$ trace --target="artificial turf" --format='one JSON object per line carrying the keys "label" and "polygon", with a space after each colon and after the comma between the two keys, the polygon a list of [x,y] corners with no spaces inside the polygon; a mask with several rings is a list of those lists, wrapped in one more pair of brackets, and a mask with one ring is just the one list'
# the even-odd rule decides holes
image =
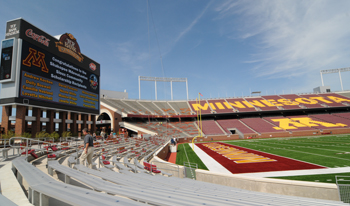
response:
{"label": "artificial turf", "polygon": [[[294,137],[286,138],[253,139],[245,140],[222,141],[226,143],[267,153],[278,155],[289,158],[319,165],[331,168],[342,167],[346,167],[350,166],[350,135],[329,135],[325,136]],[[350,173],[343,173],[339,174],[308,175],[302,176],[276,177],[282,179],[323,182],[328,183],[335,183],[335,176],[338,175],[350,176]],[[188,156],[188,160],[184,152],[183,146],[179,145],[178,150],[176,163],[180,165],[185,161],[189,161],[198,164],[199,169],[201,164],[206,168],[202,162],[192,150],[188,144],[184,144]]]}
{"label": "artificial turf", "polygon": [[242,141],[225,141],[225,143],[235,145],[260,151],[294,159],[332,168],[337,167],[343,167],[350,166],[350,135],[344,136],[323,136],[315,137],[293,138],[264,139],[249,140]]}
{"label": "artificial turf", "polygon": [[335,176],[350,176],[350,173],[337,173],[335,174],[330,174],[312,175],[295,176],[277,177],[272,177],[270,178],[279,179],[295,180],[304,181],[312,181],[317,182],[332,183],[336,183]]}
{"label": "artificial turf", "polygon": [[[198,169],[201,169],[208,170],[204,163],[201,160],[192,149],[188,144],[179,144],[177,148],[177,151],[176,164],[180,165],[184,165],[184,162],[196,163],[198,165]],[[186,155],[187,153],[187,157]]]}

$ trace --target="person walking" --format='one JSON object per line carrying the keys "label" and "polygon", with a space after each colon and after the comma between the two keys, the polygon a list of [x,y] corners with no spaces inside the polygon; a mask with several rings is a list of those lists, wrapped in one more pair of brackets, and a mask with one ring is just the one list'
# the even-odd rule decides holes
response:
{"label": "person walking", "polygon": [[101,131],[100,135],[102,138],[103,141],[105,138],[105,132],[103,131]]}
{"label": "person walking", "polygon": [[86,162],[84,161],[87,160],[89,169],[90,168],[92,168],[92,159],[94,151],[93,141],[93,137],[87,132],[87,128],[84,128],[82,131],[85,136],[83,145],[80,146],[80,148],[84,147],[83,153],[81,154],[80,159],[80,163]]}

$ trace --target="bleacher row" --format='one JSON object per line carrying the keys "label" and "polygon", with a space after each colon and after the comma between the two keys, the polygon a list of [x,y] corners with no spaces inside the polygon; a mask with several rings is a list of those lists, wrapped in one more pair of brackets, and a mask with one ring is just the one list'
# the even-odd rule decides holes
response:
{"label": "bleacher row", "polygon": [[186,101],[156,101],[138,100],[103,98],[100,101],[117,109],[121,112],[125,113],[129,116],[136,115],[149,116],[147,115],[162,116],[177,116],[196,115],[200,110],[201,114],[222,113],[253,112],[258,111],[287,110],[320,108],[339,107],[346,107],[350,106],[350,98],[347,97],[340,94],[332,93],[326,93],[322,94],[302,94],[298,95],[294,94],[282,95],[274,95],[254,97],[211,99],[202,100],[198,102],[194,100]]}
{"label": "bleacher row", "polygon": [[281,116],[257,118],[228,119],[222,120],[205,120],[200,123],[196,122],[172,122],[168,123],[152,122],[145,123],[141,122],[137,123],[132,123],[136,126],[155,132],[161,137],[174,137],[178,138],[191,137],[198,135],[198,128],[201,127],[204,135],[228,135],[232,134],[232,130],[237,130],[243,134],[257,134],[282,132],[291,133],[299,131],[322,131],[326,129],[333,129],[350,128],[350,113],[335,113],[331,114],[317,114],[311,115],[289,116]]}
{"label": "bleacher row", "polygon": [[[183,178],[160,175],[155,165],[143,161],[139,162],[134,153],[135,149],[141,150],[155,148],[149,155],[170,142],[154,138],[149,141],[130,138],[119,138],[118,142],[112,139],[95,143],[95,159],[106,161],[93,169],[88,168],[77,161],[72,168],[66,164],[69,160],[78,157],[79,153],[74,146],[68,145],[69,149],[64,150],[65,155],[55,160],[51,159],[47,160],[48,167],[47,174],[36,167],[35,159],[28,163],[29,158],[19,157],[12,161],[14,171],[20,183],[27,183],[22,185],[28,187],[28,200],[35,205],[50,205],[50,199],[56,199],[62,202],[73,205],[141,205],[145,204],[156,205],[277,205],[346,205],[342,202],[272,194],[256,192]],[[49,150],[40,150],[37,155],[45,153],[44,158]],[[116,163],[112,167],[107,161]],[[143,159],[148,159],[145,155]],[[47,162],[42,160],[40,162]]]}

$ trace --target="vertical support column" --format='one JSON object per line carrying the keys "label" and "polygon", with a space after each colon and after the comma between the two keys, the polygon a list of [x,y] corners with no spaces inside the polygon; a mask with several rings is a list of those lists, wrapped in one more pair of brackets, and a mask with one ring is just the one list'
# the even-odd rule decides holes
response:
{"label": "vertical support column", "polygon": [[71,129],[70,127],[72,134],[76,134],[78,133],[78,129],[77,120],[78,114],[73,112],[71,112],[71,120],[73,120],[73,121],[71,125]]}
{"label": "vertical support column", "polygon": [[189,100],[188,91],[188,82],[186,77],[186,90],[187,96],[187,100]]}
{"label": "vertical support column", "polygon": [[49,206],[50,205],[49,202],[50,197],[45,195],[46,194],[40,193],[40,205],[43,206]]}
{"label": "vertical support column", "polygon": [[[93,125],[89,124],[87,126],[89,132],[90,130],[91,134],[95,131],[92,130],[92,126]],[[87,121],[93,121],[91,119],[91,115],[87,115]]]}
{"label": "vertical support column", "polygon": [[157,100],[157,83],[155,79],[155,100]]}
{"label": "vertical support column", "polygon": [[141,99],[141,95],[140,84],[140,76],[138,76],[139,90],[139,99]]}
{"label": "vertical support column", "polygon": [[77,126],[78,136],[81,136],[82,132],[81,134],[82,126],[82,125],[80,122],[81,119],[82,121],[82,114],[77,114],[77,120],[78,120],[80,121],[76,121],[80,123],[77,123]]}
{"label": "vertical support column", "polygon": [[113,125],[112,125],[114,129],[114,132],[118,133],[117,132],[119,131],[120,127],[119,122],[121,122],[121,115],[117,114],[119,113],[113,112],[112,119],[113,117]]}
{"label": "vertical support column", "polygon": [[320,72],[321,76],[322,87],[323,86],[324,86],[323,78],[322,73],[323,72]]}
{"label": "vertical support column", "polygon": [[16,107],[16,116],[15,133],[16,135],[20,135],[24,133],[25,131],[25,125],[26,123],[25,119],[26,111],[27,107],[26,106],[22,106],[18,105]]}
{"label": "vertical support column", "polygon": [[88,128],[87,123],[87,116],[89,115],[85,114],[81,114],[81,118],[83,122],[81,128],[81,129]]}
{"label": "vertical support column", "polygon": [[4,127],[4,132],[7,133],[11,126],[11,122],[9,120],[10,115],[11,117],[12,111],[12,106],[10,105],[8,106],[3,106],[2,111],[2,119],[1,126]]}
{"label": "vertical support column", "polygon": [[91,122],[92,120],[91,130],[92,132],[96,132],[96,116],[95,115],[91,115]]}
{"label": "vertical support column", "polygon": [[46,131],[47,133],[51,133],[55,131],[55,122],[54,124],[55,111],[53,110],[48,110],[46,111],[47,115],[47,118],[49,118],[49,122],[46,122]]}
{"label": "vertical support column", "polygon": [[341,86],[342,91],[344,91],[343,88],[342,80],[341,75],[341,73],[339,69],[339,75]]}
{"label": "vertical support column", "polygon": [[41,124],[40,120],[41,116],[41,109],[39,108],[34,107],[32,110],[32,116],[37,118],[36,119],[35,121],[32,121],[32,130],[31,128],[32,133],[32,137],[35,137],[36,133],[41,131]]}
{"label": "vertical support column", "polygon": [[171,100],[173,100],[173,92],[172,81],[170,81],[171,87]]}
{"label": "vertical support column", "polygon": [[59,132],[60,136],[61,136],[63,132],[67,131],[67,126],[66,122],[67,116],[67,112],[63,111],[65,112],[59,112],[59,118],[61,119],[61,123],[59,125]]}

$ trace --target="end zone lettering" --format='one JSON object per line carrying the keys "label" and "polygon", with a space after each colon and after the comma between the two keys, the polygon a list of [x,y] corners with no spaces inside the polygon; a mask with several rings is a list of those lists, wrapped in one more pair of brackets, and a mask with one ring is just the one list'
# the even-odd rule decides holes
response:
{"label": "end zone lettering", "polygon": [[223,145],[216,143],[210,143],[206,144],[203,144],[203,146],[207,147],[213,151],[217,152],[217,153],[222,155],[238,164],[245,163],[251,163],[270,162],[277,161],[277,160],[251,153],[231,147]]}

